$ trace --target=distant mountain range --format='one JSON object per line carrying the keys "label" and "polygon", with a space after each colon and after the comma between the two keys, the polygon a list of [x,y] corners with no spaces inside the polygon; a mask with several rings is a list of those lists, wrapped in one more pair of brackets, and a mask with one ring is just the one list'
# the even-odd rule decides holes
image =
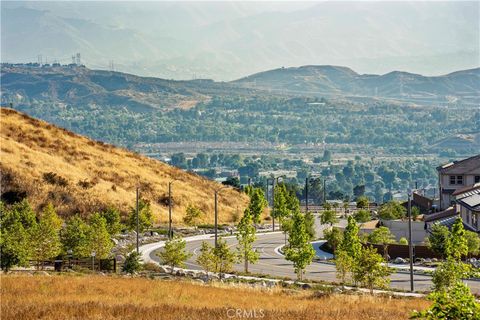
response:
{"label": "distant mountain range", "polygon": [[84,67],[72,66],[43,67],[22,65],[11,65],[3,64],[1,72],[2,93],[1,98],[2,104],[29,105],[37,103],[51,103],[93,108],[100,106],[105,107],[126,108],[133,111],[168,110],[175,108],[189,108],[203,101],[207,101],[216,96],[231,95],[252,96],[271,92],[275,94],[323,97],[349,97],[353,99],[369,98],[380,99],[384,98],[410,102],[424,103],[475,104],[480,102],[480,68],[455,72],[444,76],[431,77],[395,71],[384,75],[361,75],[346,67],[330,66],[306,66],[295,68],[282,68],[259,73],[231,82],[216,82],[208,80],[177,81],[143,77],[117,72],[93,70]]}
{"label": "distant mountain range", "polygon": [[38,60],[70,63],[72,54],[80,52],[82,61],[90,68],[107,70],[112,69],[135,74],[171,79],[207,78],[228,81],[263,70],[312,64],[346,65],[361,73],[383,74],[392,70],[400,70],[431,75],[437,75],[479,66],[479,1],[416,1],[402,2],[362,1],[345,2],[329,1],[305,3],[293,2],[181,2],[161,1],[139,2],[81,1],[1,1],[1,62],[34,62]]}
{"label": "distant mountain range", "polygon": [[391,98],[410,101],[425,102],[452,102],[475,103],[480,102],[480,68],[459,71],[442,76],[430,77],[405,72],[395,71],[382,75],[359,74],[347,67],[331,66],[304,66],[296,68],[282,68],[258,73],[233,82],[245,87],[270,90],[293,94],[311,94],[331,96],[358,96]]}

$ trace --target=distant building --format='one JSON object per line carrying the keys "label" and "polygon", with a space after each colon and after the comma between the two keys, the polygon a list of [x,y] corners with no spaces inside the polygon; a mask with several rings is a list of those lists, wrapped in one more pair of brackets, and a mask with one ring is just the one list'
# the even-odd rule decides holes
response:
{"label": "distant building", "polygon": [[450,163],[437,167],[439,178],[439,194],[440,198],[439,201],[440,209],[444,210],[455,204],[455,199],[453,195],[457,190],[472,186],[477,183],[480,183],[480,154],[463,160]]}
{"label": "distant building", "polygon": [[454,196],[456,204],[456,212],[458,212],[465,226],[469,229],[476,232],[480,232],[480,183],[473,185],[473,186],[458,190],[452,194]]}

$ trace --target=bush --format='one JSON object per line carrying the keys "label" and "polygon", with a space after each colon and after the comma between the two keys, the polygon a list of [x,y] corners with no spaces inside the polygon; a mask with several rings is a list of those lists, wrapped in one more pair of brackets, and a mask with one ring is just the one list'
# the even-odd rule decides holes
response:
{"label": "bush", "polygon": [[141,270],[140,258],[140,254],[136,252],[131,252],[127,257],[123,265],[122,270],[124,272],[132,274]]}

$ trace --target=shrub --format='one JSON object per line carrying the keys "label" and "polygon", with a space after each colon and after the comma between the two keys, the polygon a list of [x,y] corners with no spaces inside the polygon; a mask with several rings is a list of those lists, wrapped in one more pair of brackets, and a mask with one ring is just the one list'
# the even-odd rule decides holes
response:
{"label": "shrub", "polygon": [[127,256],[122,268],[122,271],[131,274],[137,272],[142,269],[141,268],[140,259],[140,254],[136,252],[132,252]]}

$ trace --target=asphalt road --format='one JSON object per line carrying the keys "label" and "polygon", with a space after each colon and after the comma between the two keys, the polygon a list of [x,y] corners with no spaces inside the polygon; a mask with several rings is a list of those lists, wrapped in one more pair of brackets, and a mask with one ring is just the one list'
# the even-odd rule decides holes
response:
{"label": "asphalt road", "polygon": [[[281,233],[269,233],[267,234],[258,234],[257,240],[254,246],[260,254],[259,260],[254,264],[249,264],[249,271],[253,273],[284,277],[296,278],[292,263],[284,259],[282,255],[274,250],[284,244],[284,235]],[[305,278],[311,280],[334,282],[338,282],[334,265],[318,262],[313,262],[306,270]],[[192,257],[187,261],[186,265],[187,269],[201,269],[196,262],[197,255],[198,256],[202,241],[207,241],[213,245],[214,239],[204,240],[186,242],[187,250],[192,253]],[[406,273],[395,273],[391,275],[390,287],[398,289],[410,290],[410,275]],[[428,291],[432,286],[431,277],[420,275],[414,275],[415,290],[420,291]],[[474,281],[465,282],[470,286],[472,292],[480,293],[480,282]],[[228,246],[235,247],[237,242],[235,237],[228,237],[226,239]],[[150,253],[150,258],[159,262],[159,258],[155,254],[156,250]],[[243,264],[236,264],[234,270],[243,271]]]}

